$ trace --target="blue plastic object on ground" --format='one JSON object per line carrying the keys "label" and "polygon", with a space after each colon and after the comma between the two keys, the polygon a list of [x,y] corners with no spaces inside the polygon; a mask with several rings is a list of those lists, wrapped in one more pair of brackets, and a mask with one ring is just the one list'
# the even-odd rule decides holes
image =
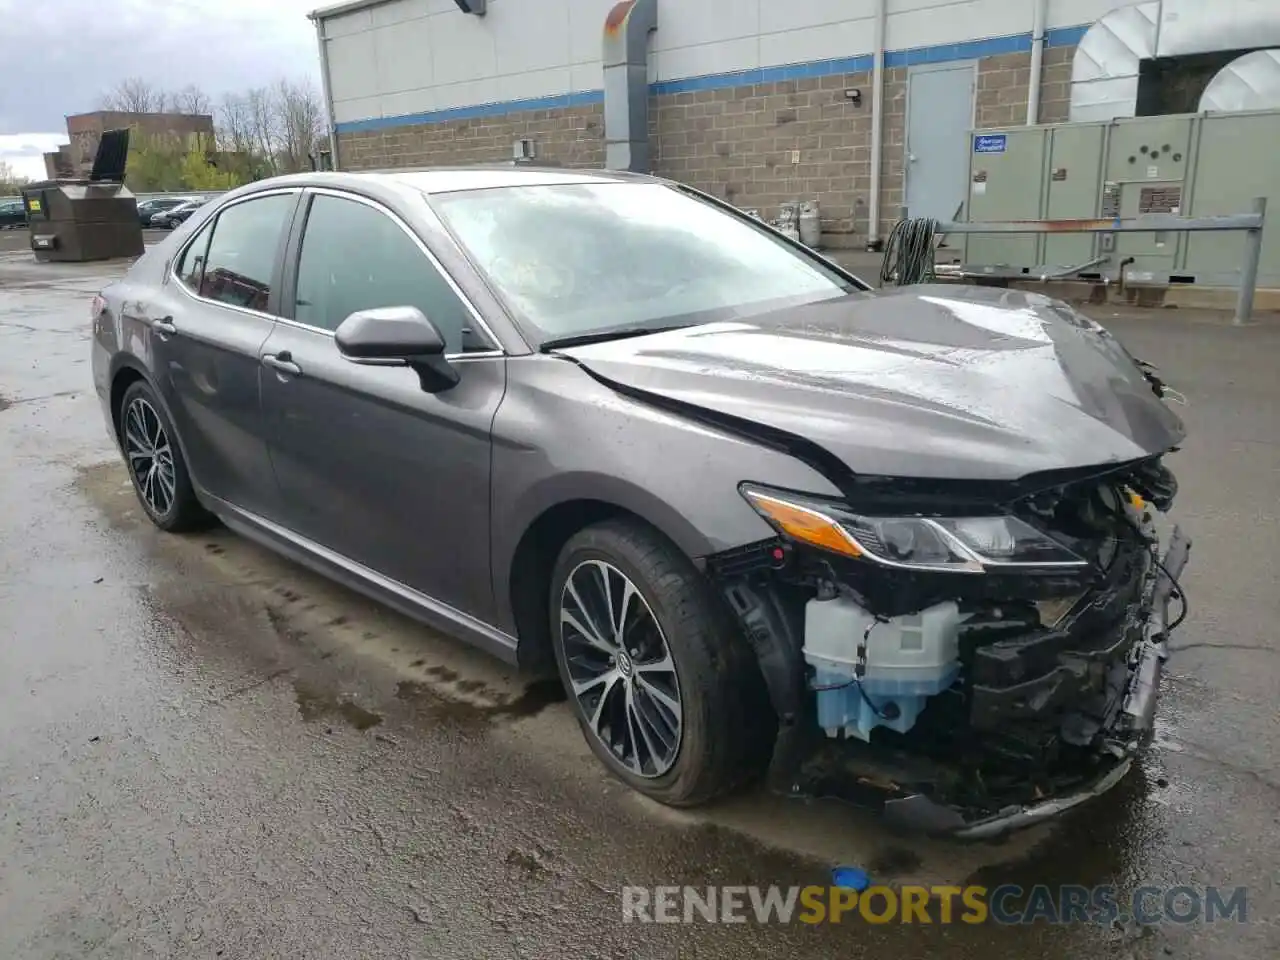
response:
{"label": "blue plastic object on ground", "polygon": [[845,866],[833,868],[832,875],[833,886],[841,888],[850,889],[859,892],[864,892],[870,885],[870,879],[867,873],[860,868]]}

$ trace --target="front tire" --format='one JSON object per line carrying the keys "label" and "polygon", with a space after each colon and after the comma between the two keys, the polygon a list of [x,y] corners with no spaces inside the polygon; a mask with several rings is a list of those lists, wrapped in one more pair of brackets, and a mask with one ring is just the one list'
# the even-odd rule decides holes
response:
{"label": "front tire", "polygon": [[127,388],[121,400],[118,416],[121,449],[139,502],[155,525],[168,532],[180,532],[197,529],[207,525],[210,517],[197,500],[174,429],[151,386],[140,379]]}
{"label": "front tire", "polygon": [[550,602],[552,639],[558,668],[570,702],[592,750],[614,775],[645,795],[671,806],[696,806],[728,792],[760,772],[772,746],[772,717],[757,665],[737,626],[693,564],[667,539],[639,521],[611,520],[583,529],[564,546],[553,573]]}

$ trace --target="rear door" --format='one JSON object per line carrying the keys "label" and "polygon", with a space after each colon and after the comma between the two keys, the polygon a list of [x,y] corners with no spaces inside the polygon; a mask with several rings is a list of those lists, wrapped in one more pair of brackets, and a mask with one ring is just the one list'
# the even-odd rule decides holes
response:
{"label": "rear door", "polygon": [[[291,317],[278,322],[264,348],[263,407],[288,528],[350,560],[467,614],[488,620],[493,607],[489,555],[490,430],[507,382],[504,355],[476,312],[414,231],[389,209],[363,197],[327,190],[310,192],[296,253],[290,255],[297,279],[289,287]],[[387,306],[417,306],[444,334],[449,358],[459,371],[460,383],[442,393],[426,393],[410,368],[356,365],[339,355],[333,332],[352,311]]]}
{"label": "rear door", "polygon": [[264,518],[279,517],[279,499],[263,429],[260,405],[259,373],[261,348],[272,330],[279,307],[283,255],[300,192],[293,190],[253,195],[226,206],[181,250],[157,300],[146,306],[155,371],[197,483],[208,493]]}

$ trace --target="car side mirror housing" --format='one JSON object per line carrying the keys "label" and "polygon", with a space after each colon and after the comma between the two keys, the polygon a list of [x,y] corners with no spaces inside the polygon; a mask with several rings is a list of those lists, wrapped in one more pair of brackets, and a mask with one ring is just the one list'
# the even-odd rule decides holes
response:
{"label": "car side mirror housing", "polygon": [[417,307],[404,306],[368,309],[352,313],[336,328],[335,338],[338,349],[345,358],[357,364],[380,366],[409,366],[417,372],[423,389],[429,392],[440,392],[453,386],[460,380],[457,371],[445,358],[445,340],[437,327]]}

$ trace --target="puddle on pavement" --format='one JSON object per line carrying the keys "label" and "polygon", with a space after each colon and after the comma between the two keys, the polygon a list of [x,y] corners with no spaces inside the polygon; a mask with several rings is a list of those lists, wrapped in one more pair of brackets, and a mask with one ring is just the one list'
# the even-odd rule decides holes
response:
{"label": "puddle on pavement", "polygon": [[295,697],[302,718],[308,722],[337,718],[358,731],[365,731],[381,724],[384,718],[379,714],[364,708],[348,698],[327,695],[300,681],[295,681],[294,687]]}
{"label": "puddle on pavement", "polygon": [[[433,678],[433,682],[406,680],[397,684],[396,697],[430,714],[457,720],[510,718],[519,719],[535,716],[551,705],[565,702],[567,698],[559,679],[538,680],[527,684],[517,696],[493,695],[482,681],[463,679],[450,669],[436,666],[423,671]],[[465,695],[479,696],[481,702],[452,696],[453,691]]]}

